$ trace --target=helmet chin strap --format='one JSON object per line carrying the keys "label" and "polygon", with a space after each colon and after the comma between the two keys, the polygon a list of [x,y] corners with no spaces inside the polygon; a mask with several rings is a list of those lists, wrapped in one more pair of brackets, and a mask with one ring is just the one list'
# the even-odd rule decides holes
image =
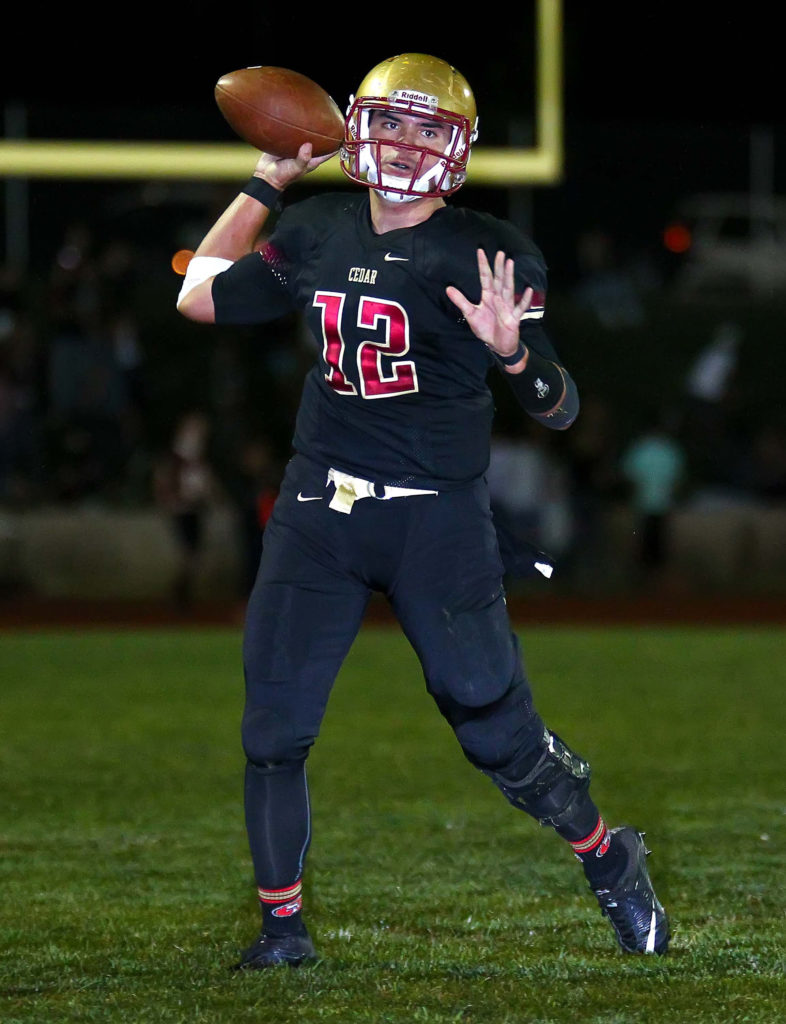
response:
{"label": "helmet chin strap", "polygon": [[414,194],[407,194],[398,192],[394,192],[384,189],[378,189],[378,194],[387,201],[401,204],[410,202],[420,197]]}

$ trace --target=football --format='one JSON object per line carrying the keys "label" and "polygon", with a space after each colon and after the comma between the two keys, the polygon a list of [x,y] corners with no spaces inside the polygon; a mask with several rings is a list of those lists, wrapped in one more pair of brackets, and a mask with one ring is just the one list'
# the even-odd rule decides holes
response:
{"label": "football", "polygon": [[324,156],[340,148],[344,133],[344,118],[336,103],[322,87],[305,75],[290,69],[268,66],[240,68],[222,76],[215,85],[215,100],[225,119],[237,135],[260,151],[279,157],[294,157],[304,142],[312,142],[314,156]]}

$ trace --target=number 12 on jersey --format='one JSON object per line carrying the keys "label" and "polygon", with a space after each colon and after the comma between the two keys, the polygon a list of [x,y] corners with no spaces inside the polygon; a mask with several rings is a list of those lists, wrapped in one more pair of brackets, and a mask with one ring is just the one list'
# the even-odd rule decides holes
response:
{"label": "number 12 on jersey", "polygon": [[[358,384],[362,397],[368,399],[390,397],[419,391],[414,361],[400,358],[408,353],[410,345],[409,321],[405,310],[397,302],[368,296],[360,296],[356,327],[362,339],[358,342],[356,358]],[[321,322],[323,341],[323,356],[328,368],[324,378],[336,392],[346,395],[358,395],[358,388],[347,375],[344,364],[347,349],[342,328],[346,293],[321,291],[314,294],[313,305],[321,310]],[[375,337],[365,338],[365,331],[374,332]]]}

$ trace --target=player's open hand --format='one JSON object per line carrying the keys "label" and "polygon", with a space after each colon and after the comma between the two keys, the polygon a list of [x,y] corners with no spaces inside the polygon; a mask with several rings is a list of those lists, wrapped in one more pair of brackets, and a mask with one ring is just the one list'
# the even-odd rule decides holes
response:
{"label": "player's open hand", "polygon": [[484,251],[480,248],[477,255],[481,291],[480,302],[476,305],[471,302],[455,286],[447,286],[447,295],[462,313],[474,334],[499,356],[511,356],[518,348],[520,320],[532,302],[533,289],[528,287],[518,299],[515,294],[514,273],[514,261],[502,252],[497,252],[492,268]]}
{"label": "player's open hand", "polygon": [[279,158],[267,153],[261,153],[257,162],[254,172],[255,176],[261,177],[274,187],[281,190],[333,157],[334,152],[320,157],[312,157],[312,143],[303,143],[296,157],[290,158]]}

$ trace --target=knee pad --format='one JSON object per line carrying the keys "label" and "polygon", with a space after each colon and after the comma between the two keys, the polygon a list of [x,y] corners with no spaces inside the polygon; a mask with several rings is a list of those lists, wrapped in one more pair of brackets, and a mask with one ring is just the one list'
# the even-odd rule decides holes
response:
{"label": "knee pad", "polygon": [[544,728],[542,740],[534,754],[530,754],[521,764],[514,764],[504,775],[495,771],[485,771],[512,804],[535,818],[543,825],[559,827],[571,821],[577,803],[589,787],[591,774],[590,764],[574,752],[556,735]]}
{"label": "knee pad", "polygon": [[440,709],[450,723],[465,756],[474,767],[489,774],[497,772],[507,777],[509,765],[518,765],[518,759],[523,759],[522,752],[537,749],[539,755],[544,724],[532,703],[531,694],[528,685],[511,689],[503,699],[484,709],[468,709],[453,705],[440,704]]}
{"label": "knee pad", "polygon": [[248,761],[254,765],[262,767],[288,762],[302,761],[308,752],[308,746],[296,740],[293,724],[287,716],[272,708],[255,706],[246,708],[243,715],[241,731],[242,745]]}
{"label": "knee pad", "polygon": [[484,607],[451,614],[444,636],[435,638],[432,650],[428,652],[425,668],[429,691],[437,698],[445,698],[467,708],[482,708],[500,700],[517,681],[522,671],[518,641],[511,631],[504,597],[500,594]]}

